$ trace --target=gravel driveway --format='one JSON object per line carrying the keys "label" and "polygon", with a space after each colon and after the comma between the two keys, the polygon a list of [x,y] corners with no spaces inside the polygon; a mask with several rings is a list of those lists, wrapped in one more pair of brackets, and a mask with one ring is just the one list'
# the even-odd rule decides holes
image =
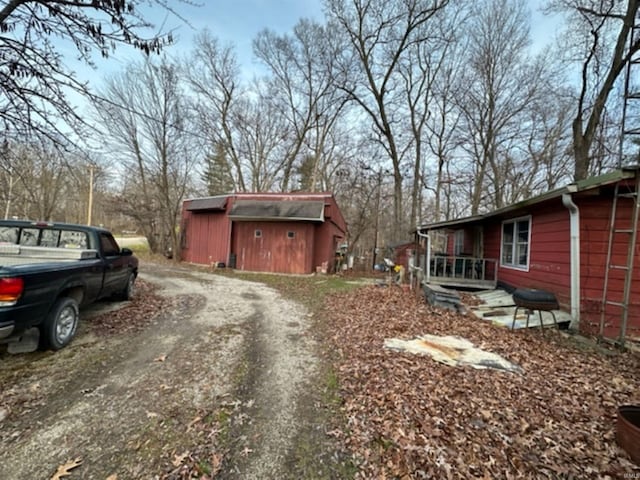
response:
{"label": "gravel driveway", "polygon": [[[287,301],[266,285],[179,268],[143,265],[141,279],[159,286],[160,310],[147,312],[149,324],[138,333],[106,335],[91,329],[91,319],[109,307],[103,303],[82,312],[83,327],[71,345],[60,351],[16,355],[0,354],[0,450],[4,453],[0,466],[0,479],[49,479],[67,465],[70,478],[113,479],[146,478],[178,478],[195,465],[203,477],[255,479],[295,478],[300,468],[299,448],[302,429],[322,436],[323,425],[318,425],[309,406],[315,399],[314,388],[319,362],[310,328],[310,317],[300,305]],[[301,412],[307,412],[307,418],[300,419]]]}

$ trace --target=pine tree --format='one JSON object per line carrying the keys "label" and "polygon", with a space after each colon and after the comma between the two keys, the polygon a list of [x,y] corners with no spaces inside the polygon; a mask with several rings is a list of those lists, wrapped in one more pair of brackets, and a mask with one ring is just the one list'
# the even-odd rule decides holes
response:
{"label": "pine tree", "polygon": [[210,196],[231,193],[234,189],[234,182],[231,170],[227,158],[224,146],[221,142],[216,142],[213,152],[207,154],[205,161],[206,167],[203,175],[203,179],[207,186],[207,191]]}

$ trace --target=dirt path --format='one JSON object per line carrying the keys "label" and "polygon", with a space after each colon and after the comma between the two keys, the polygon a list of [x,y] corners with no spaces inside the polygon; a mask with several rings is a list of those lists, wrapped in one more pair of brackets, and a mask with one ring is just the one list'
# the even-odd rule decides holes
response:
{"label": "dirt path", "polygon": [[[300,459],[300,446],[324,437],[322,421],[310,408],[319,393],[313,388],[318,376],[314,339],[309,333],[310,318],[302,307],[286,300],[262,284],[181,269],[143,265],[141,278],[161,286],[158,293],[168,299],[162,311],[144,331],[129,336],[118,335],[97,338],[85,321],[79,335],[70,346],[60,351],[17,355],[0,354],[0,446],[3,456],[0,466],[0,479],[51,479],[59,466],[75,458],[82,462],[67,478],[117,479],[177,477],[182,466],[192,459],[204,475],[219,472],[220,478],[298,478],[308,459]],[[318,456],[322,465],[310,462],[315,478],[323,478],[324,449]],[[84,319],[96,314],[96,309],[82,313]]]}

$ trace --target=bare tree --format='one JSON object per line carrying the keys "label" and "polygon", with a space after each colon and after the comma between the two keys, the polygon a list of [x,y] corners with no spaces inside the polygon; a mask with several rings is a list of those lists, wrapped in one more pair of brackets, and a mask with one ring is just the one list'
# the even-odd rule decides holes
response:
{"label": "bare tree", "polygon": [[462,43],[457,35],[465,29],[465,10],[453,5],[439,13],[438,22],[431,22],[423,28],[422,41],[411,46],[407,51],[407,56],[399,62],[399,75],[403,83],[402,91],[404,93],[410,142],[405,143],[403,157],[412,158],[412,171],[410,225],[414,226],[416,221],[421,217],[421,206],[422,190],[425,185],[425,166],[426,156],[430,152],[438,157],[438,163],[435,193],[436,218],[439,218],[440,200],[443,164],[446,160],[446,151],[455,148],[451,139],[458,116],[454,114],[452,97],[456,92],[456,78],[461,72],[460,67],[463,56]]}
{"label": "bare tree", "polygon": [[178,253],[177,221],[181,206],[195,170],[196,158],[203,158],[197,142],[192,142],[186,107],[177,65],[164,59],[158,63],[147,60],[141,64],[132,64],[122,73],[109,79],[102,95],[104,101],[97,107],[97,113],[110,149],[109,155],[120,160],[124,168],[122,172],[123,186],[118,206],[121,212],[135,219],[147,238],[152,251],[164,250],[170,247]]}
{"label": "bare tree", "polygon": [[295,24],[292,35],[280,35],[268,30],[262,31],[253,42],[254,53],[268,68],[270,76],[266,79],[273,104],[290,125],[290,144],[285,146],[283,172],[280,187],[284,192],[290,188],[291,178],[296,162],[300,163],[297,168],[307,172],[307,187],[312,191],[316,190],[323,167],[322,163],[330,160],[326,155],[325,145],[346,103],[344,93],[335,88],[336,62],[341,46],[336,40],[338,36],[333,25],[329,24],[324,25],[304,19]]}
{"label": "bare tree", "polygon": [[247,94],[240,82],[240,70],[236,54],[232,46],[221,46],[218,40],[207,29],[196,36],[195,47],[186,63],[185,70],[186,79],[190,88],[195,95],[194,108],[197,114],[199,131],[210,149],[221,148],[229,170],[234,182],[233,189],[243,191],[247,189],[242,158],[239,152],[239,143],[238,118],[244,106],[242,100]]}
{"label": "bare tree", "polygon": [[[4,136],[8,139],[28,138],[34,134],[42,135],[58,145],[66,143],[60,127],[65,123],[77,126],[82,120],[66,96],[71,90],[86,96],[89,92],[87,85],[76,79],[62,53],[68,47],[75,49],[80,60],[93,65],[92,55],[96,53],[106,58],[119,45],[129,45],[146,53],[157,52],[172,41],[171,34],[143,36],[143,32],[153,26],[144,20],[140,8],[145,2],[141,0],[98,0],[88,1],[46,0],[13,0],[4,2],[0,9],[0,120],[3,124]],[[169,8],[166,0],[154,0],[150,3]]]}
{"label": "bare tree", "polygon": [[73,192],[68,181],[69,177],[69,166],[73,164],[73,159],[64,157],[60,152],[55,149],[53,143],[45,142],[27,144],[5,144],[0,162],[0,168],[2,172],[3,182],[7,187],[5,191],[5,208],[3,212],[5,216],[18,216],[23,218],[41,220],[55,220],[64,217],[66,194]]}
{"label": "bare tree", "polygon": [[440,71],[449,55],[449,46],[453,41],[453,32],[457,23],[452,16],[437,24],[430,24],[425,27],[422,41],[411,46],[407,51],[407,57],[402,59],[399,63],[398,73],[403,85],[402,89],[406,105],[409,126],[408,130],[411,134],[411,141],[405,143],[406,153],[412,152],[412,176],[410,221],[412,225],[417,222],[420,192],[422,187],[422,180],[425,130],[430,113],[430,107],[434,93],[434,86]]}
{"label": "bare tree", "polygon": [[278,190],[286,171],[289,160],[287,153],[295,135],[290,124],[282,114],[277,103],[273,101],[268,91],[259,91],[260,86],[256,86],[256,92],[257,98],[245,98],[240,102],[241,107],[236,115],[234,128],[237,132],[238,138],[238,151],[246,168],[246,177],[252,191],[267,191]]}
{"label": "bare tree", "polygon": [[[427,141],[430,150],[436,161],[435,184],[432,188],[434,193],[433,220],[438,221],[442,219],[442,214],[448,220],[449,208],[443,207],[443,198],[449,199],[451,195],[451,180],[446,172],[456,149],[461,145],[457,129],[461,116],[457,106],[456,97],[460,88],[459,81],[466,63],[459,46],[464,45],[459,42],[452,49],[451,54],[444,59],[446,63],[439,70],[436,76],[434,88],[429,108],[431,113],[426,124],[428,134]],[[430,184],[424,174],[425,168],[421,172],[422,186],[428,189]]]}
{"label": "bare tree", "polygon": [[632,40],[631,36],[633,25],[640,25],[640,0],[612,1],[590,0],[551,0],[549,7],[550,11],[569,12],[570,18],[567,40],[567,50],[575,55],[574,61],[581,62],[580,82],[576,112],[572,125],[573,133],[574,179],[579,180],[586,178],[592,173],[592,152],[610,95],[623,70],[635,53],[640,51],[640,35]]}
{"label": "bare tree", "polygon": [[571,128],[570,118],[573,110],[573,98],[566,89],[554,90],[549,86],[545,91],[539,102],[533,103],[527,113],[529,118],[526,122],[528,126],[525,148],[525,154],[530,160],[532,168],[520,171],[511,171],[512,179],[510,183],[519,187],[513,190],[515,194],[512,201],[530,197],[535,194],[551,190],[563,183],[567,183],[572,179]]}
{"label": "bare tree", "polygon": [[404,127],[396,114],[398,95],[402,95],[401,86],[397,75],[401,62],[411,48],[423,41],[424,27],[434,16],[448,4],[448,0],[394,0],[390,1],[374,0],[326,0],[329,20],[336,22],[344,33],[350,48],[342,58],[346,81],[339,85],[362,110],[373,125],[375,135],[391,161],[394,181],[393,233],[399,238],[403,235],[403,190],[402,149],[399,145],[399,135]]}
{"label": "bare tree", "polygon": [[527,55],[529,40],[529,21],[524,0],[493,0],[485,3],[472,23],[470,34],[468,65],[464,81],[468,88],[460,98],[459,106],[464,118],[465,147],[473,159],[471,184],[471,214],[477,214],[481,208],[501,208],[507,200],[505,180],[507,172],[513,168],[514,146],[521,141],[523,115],[535,100],[541,89],[545,72],[545,61],[541,57],[533,59]]}

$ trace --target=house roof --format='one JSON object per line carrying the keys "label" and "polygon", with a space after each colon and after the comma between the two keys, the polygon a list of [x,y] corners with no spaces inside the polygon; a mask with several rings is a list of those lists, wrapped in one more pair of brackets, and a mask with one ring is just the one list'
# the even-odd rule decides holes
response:
{"label": "house roof", "polygon": [[236,200],[229,214],[229,218],[236,220],[279,220],[302,221],[313,221],[324,222],[324,210],[325,206],[324,201],[267,200]]}
{"label": "house roof", "polygon": [[463,218],[425,224],[418,226],[417,230],[421,231],[426,230],[432,230],[477,223],[487,219],[498,217],[507,214],[554,199],[561,197],[564,194],[583,192],[614,184],[619,181],[634,178],[640,171],[640,166],[635,166],[613,171],[609,173],[579,181],[568,185],[545,193],[501,208],[484,214],[480,214]]}
{"label": "house roof", "polygon": [[189,211],[210,210],[225,210],[228,196],[216,196],[212,197],[200,198],[195,199],[191,199],[185,209]]}

